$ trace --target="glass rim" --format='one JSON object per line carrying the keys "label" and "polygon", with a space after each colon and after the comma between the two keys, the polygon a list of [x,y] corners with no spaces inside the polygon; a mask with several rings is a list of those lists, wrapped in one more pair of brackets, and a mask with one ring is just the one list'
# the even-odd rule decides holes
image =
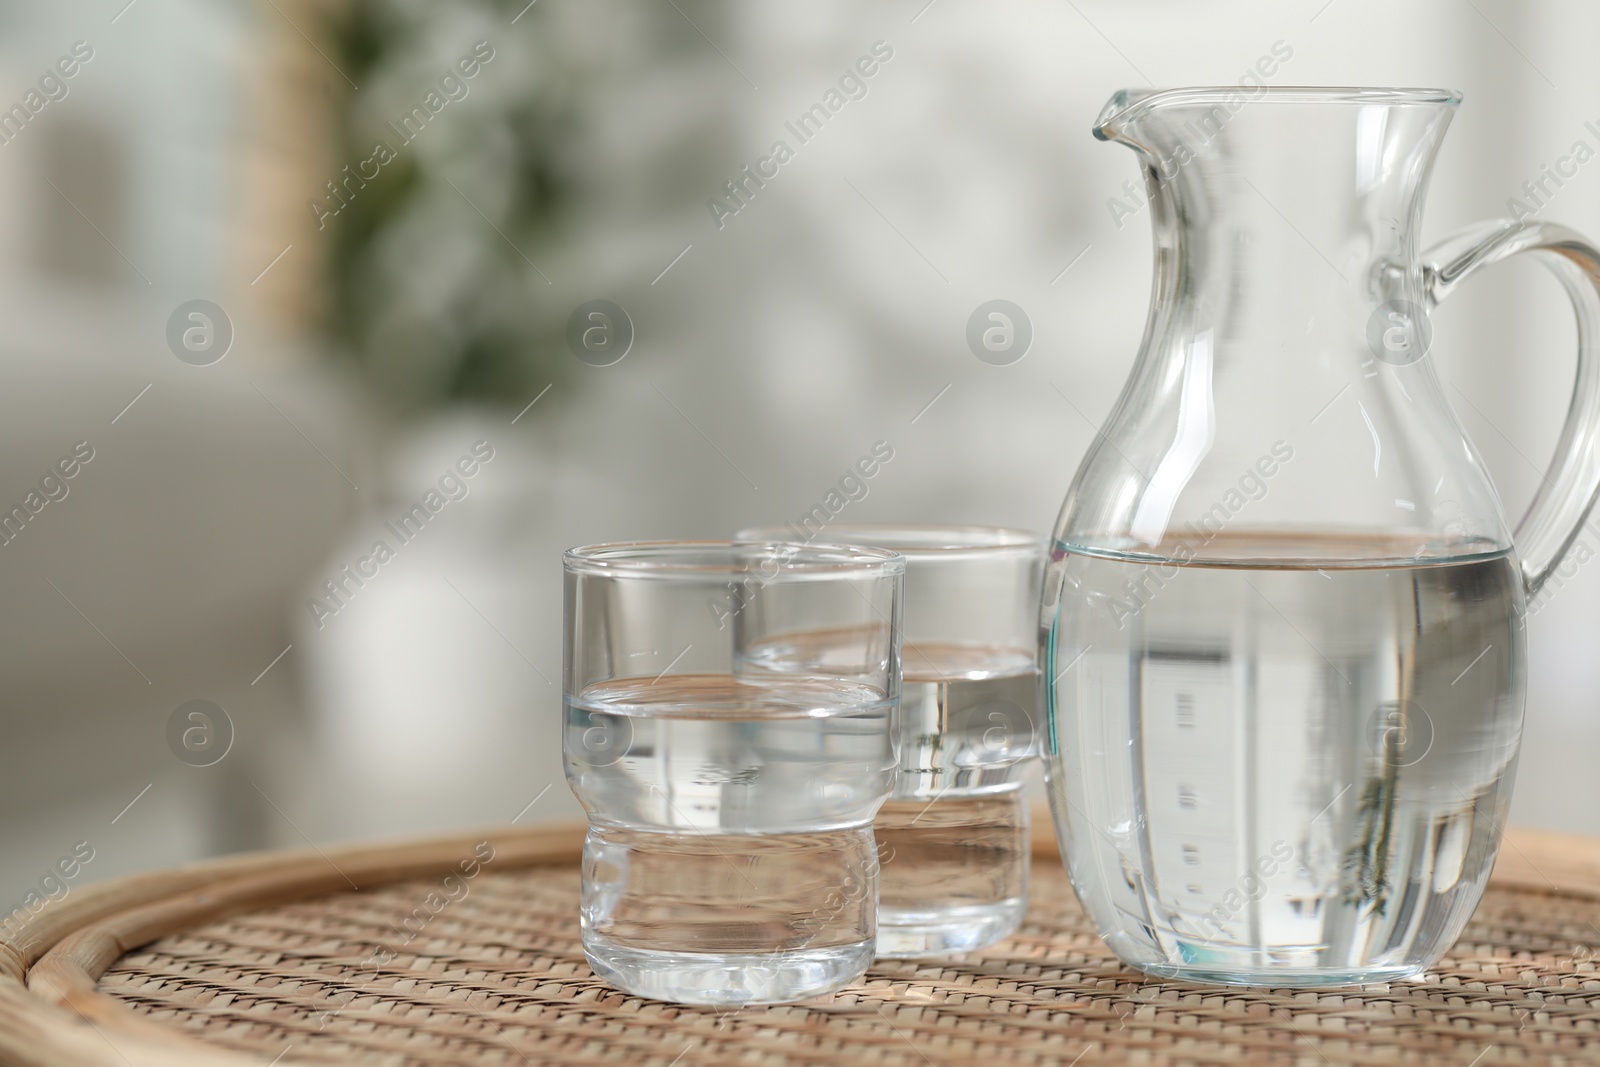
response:
{"label": "glass rim", "polygon": [[[910,560],[958,559],[973,556],[983,557],[1025,553],[1043,556],[1046,544],[1044,536],[1021,528],[958,524],[918,523],[832,523],[817,534],[819,539],[806,543],[817,545],[829,543],[844,547],[866,547],[890,550]],[[794,532],[774,526],[746,528],[735,535],[735,541],[751,543],[769,540],[775,535]]]}
{"label": "glass rim", "polygon": [[869,546],[801,543],[790,539],[762,540],[665,540],[600,543],[569,548],[562,556],[567,573],[618,577],[692,580],[749,575],[753,561],[745,554],[754,549],[769,549],[757,559],[780,558],[780,567],[768,580],[786,577],[814,579],[892,577],[904,574],[905,560],[901,553]]}

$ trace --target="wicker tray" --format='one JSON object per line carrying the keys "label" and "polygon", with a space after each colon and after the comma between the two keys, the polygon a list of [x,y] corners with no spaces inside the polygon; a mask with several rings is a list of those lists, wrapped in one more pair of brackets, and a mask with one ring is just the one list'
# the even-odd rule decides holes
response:
{"label": "wicker tray", "polygon": [[1097,938],[1075,902],[1047,834],[1039,834],[1029,919],[1016,937],[961,961],[880,964],[856,987],[800,1005],[727,1011],[679,1007],[620,994],[591,976],[580,949],[576,919],[580,827],[558,826],[385,845],[242,856],[89,886],[46,908],[0,946],[0,1063],[107,1067],[208,1064],[548,1064],[709,1065],[1056,1063],[1230,1063],[1600,1063],[1600,970],[1600,865],[1600,842],[1526,831],[1510,833],[1488,893],[1455,952],[1422,980],[1341,991],[1250,991],[1150,980],[1120,966]]}

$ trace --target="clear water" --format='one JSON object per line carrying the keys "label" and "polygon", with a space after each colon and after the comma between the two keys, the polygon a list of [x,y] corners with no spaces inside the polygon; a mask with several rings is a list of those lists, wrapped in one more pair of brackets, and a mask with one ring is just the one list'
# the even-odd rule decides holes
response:
{"label": "clear water", "polygon": [[980,948],[1015,930],[1025,913],[1029,860],[1028,813],[1022,787],[1023,761],[1037,754],[1037,677],[1031,651],[925,644],[907,644],[903,657],[904,684],[899,718],[900,764],[893,798],[880,809],[875,825],[882,860],[878,944],[879,957],[919,957]]}
{"label": "clear water", "polygon": [[687,1003],[738,1004],[794,1000],[835,989],[861,975],[874,954],[878,863],[870,822],[893,784],[892,703],[870,688],[794,677],[753,684],[725,675],[683,675],[652,679],[626,679],[586,688],[566,705],[564,746],[569,784],[590,815],[585,853],[581,923],[586,952],[596,973],[629,992]]}
{"label": "clear water", "polygon": [[880,811],[874,826],[881,859],[878,956],[889,958],[931,956],[974,949],[996,942],[1015,930],[1026,912],[1029,865],[1029,829],[1026,803],[1020,787],[982,795],[945,797],[938,800],[889,800]]}
{"label": "clear water", "polygon": [[1399,563],[1396,547],[1378,539],[1304,540],[1245,535],[1208,546],[1244,563],[1157,562],[1059,549],[1048,570],[1043,616],[1047,686],[1046,770],[1053,812],[1078,895],[1113,949],[1127,962],[1156,974],[1237,983],[1295,985],[1381,981],[1419,972],[1447,951],[1476,905],[1494,859],[1512,782],[1522,723],[1522,586],[1516,563],[1505,553]]}

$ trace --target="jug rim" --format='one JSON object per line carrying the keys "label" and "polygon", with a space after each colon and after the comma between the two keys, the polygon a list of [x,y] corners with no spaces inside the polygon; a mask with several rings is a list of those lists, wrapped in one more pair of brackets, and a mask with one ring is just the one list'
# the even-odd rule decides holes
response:
{"label": "jug rim", "polygon": [[1165,88],[1125,88],[1114,93],[1097,118],[1092,133],[1100,140],[1114,140],[1117,126],[1160,107],[1222,101],[1238,96],[1248,103],[1345,103],[1363,105],[1439,105],[1455,107],[1464,97],[1460,90],[1436,88],[1334,86],[1251,86],[1235,84]]}

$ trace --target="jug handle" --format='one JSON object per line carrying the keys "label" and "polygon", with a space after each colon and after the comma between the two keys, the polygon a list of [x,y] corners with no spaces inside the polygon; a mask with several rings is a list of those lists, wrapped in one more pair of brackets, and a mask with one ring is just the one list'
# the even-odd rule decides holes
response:
{"label": "jug handle", "polygon": [[1522,252],[1532,252],[1558,277],[1574,305],[1579,347],[1574,391],[1554,457],[1534,497],[1513,535],[1528,596],[1533,596],[1553,572],[1580,531],[1600,489],[1600,249],[1566,227],[1549,223],[1500,220],[1469,228],[1445,239],[1425,254],[1422,271],[1430,308],[1436,305],[1481,268]]}

